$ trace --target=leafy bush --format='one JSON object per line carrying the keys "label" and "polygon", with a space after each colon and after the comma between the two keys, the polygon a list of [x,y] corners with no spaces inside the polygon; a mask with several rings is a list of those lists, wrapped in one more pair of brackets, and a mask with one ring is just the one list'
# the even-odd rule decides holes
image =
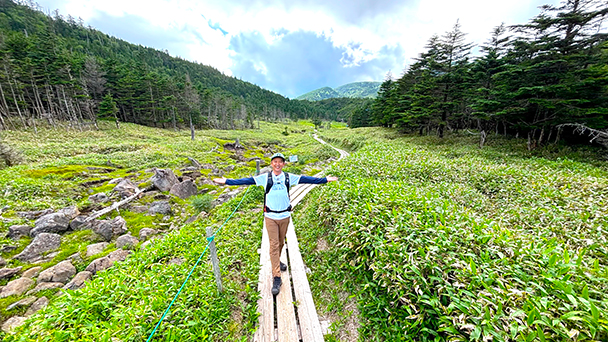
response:
{"label": "leafy bush", "polygon": [[197,213],[204,212],[202,211],[209,212],[213,207],[213,196],[208,194],[204,194],[195,196],[191,199],[191,203]]}

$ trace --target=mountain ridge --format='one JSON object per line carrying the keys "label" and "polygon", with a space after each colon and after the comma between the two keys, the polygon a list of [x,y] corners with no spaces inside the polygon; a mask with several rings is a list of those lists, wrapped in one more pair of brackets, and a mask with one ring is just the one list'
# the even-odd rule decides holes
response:
{"label": "mountain ridge", "polygon": [[364,81],[366,82],[354,82],[342,85],[334,89],[330,87],[323,87],[296,97],[297,100],[301,100],[318,101],[326,99],[343,97],[352,98],[376,98],[381,82]]}

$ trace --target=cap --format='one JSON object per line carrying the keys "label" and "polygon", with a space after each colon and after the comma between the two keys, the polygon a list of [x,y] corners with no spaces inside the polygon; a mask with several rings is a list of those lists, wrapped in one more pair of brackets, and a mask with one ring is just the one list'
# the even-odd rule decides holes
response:
{"label": "cap", "polygon": [[284,161],[286,160],[283,154],[281,153],[276,153],[274,154],[273,154],[270,160],[272,161],[272,160],[276,158],[280,158]]}

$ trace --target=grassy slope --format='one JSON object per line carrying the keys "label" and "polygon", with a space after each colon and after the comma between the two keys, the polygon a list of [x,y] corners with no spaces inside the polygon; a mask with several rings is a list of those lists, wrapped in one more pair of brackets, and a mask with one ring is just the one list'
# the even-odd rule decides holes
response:
{"label": "grassy slope", "polygon": [[[7,230],[10,225],[28,222],[16,218],[15,211],[77,205],[82,209],[90,205],[87,198],[90,193],[112,190],[105,180],[92,189],[80,186],[85,181],[131,175],[135,180],[145,181],[152,175],[144,170],[154,167],[169,167],[175,170],[188,164],[187,157],[193,157],[201,163],[210,163],[220,167],[237,164],[229,152],[222,150],[223,143],[238,138],[247,149],[245,157],[260,156],[269,151],[300,155],[300,162],[288,167],[293,172],[306,171],[313,173],[322,166],[314,164],[338,154],[313,140],[310,135],[312,125],[303,122],[284,124],[262,123],[261,130],[241,131],[198,131],[196,141],[190,141],[189,131],[174,132],[127,124],[117,131],[108,123],[102,123],[102,130],[89,132],[42,130],[36,135],[31,132],[2,132],[4,141],[22,150],[27,164],[0,170],[0,186],[5,192],[0,204],[11,208],[2,215],[14,221],[1,223],[0,232]],[[146,249],[135,251],[127,261],[99,274],[84,289],[56,298],[52,296],[56,291],[39,293],[53,298],[50,306],[32,317],[18,334],[4,339],[23,341],[40,340],[109,341],[113,338],[122,341],[139,341],[146,339],[206,245],[205,226],[213,226],[216,230],[242,197],[241,195],[212,211],[208,217],[186,226],[182,222],[194,213],[188,202],[173,198],[172,205],[177,214],[166,223],[162,217],[148,217],[121,210],[121,215],[127,219],[129,229],[134,236],[144,226],[157,228],[159,224],[172,224],[183,228],[168,233],[164,240],[156,242]],[[257,296],[258,250],[261,234],[260,214],[250,210],[260,206],[263,193],[253,187],[239,210],[218,235],[217,242],[225,289],[222,295],[217,294],[210,266],[204,257],[158,332],[154,340],[248,340],[256,321],[255,306]],[[84,257],[89,230],[63,235],[60,254],[51,262],[43,265],[48,268],[75,252]],[[225,176],[234,178],[251,175],[256,167],[252,161],[245,166],[240,165]],[[0,311],[3,319],[22,312],[4,310],[8,305],[20,299],[13,296],[0,301]],[[106,167],[112,165],[110,173],[97,174],[85,166]],[[31,240],[22,238],[16,251],[2,255],[7,258],[23,249]],[[76,267],[80,272],[94,258],[85,258]],[[185,262],[181,265],[167,264],[172,258],[182,258]],[[111,244],[103,254],[115,249]],[[3,240],[8,244],[15,244],[10,240]],[[17,266],[15,260],[8,266]]]}
{"label": "grassy slope", "polygon": [[[371,128],[337,132],[325,139],[359,151],[327,172],[341,177],[339,184],[319,188],[295,217],[306,263],[313,269],[310,278],[322,314],[340,318],[333,324],[337,332],[327,340],[348,340],[349,314],[360,312],[360,339],[365,340],[493,340],[497,341],[590,340],[608,340],[608,258],[606,236],[608,228],[608,171],[601,151],[554,146],[528,153],[522,141],[491,137],[488,146],[480,151],[474,138],[397,137],[396,132]],[[349,305],[354,299],[357,309]]]}

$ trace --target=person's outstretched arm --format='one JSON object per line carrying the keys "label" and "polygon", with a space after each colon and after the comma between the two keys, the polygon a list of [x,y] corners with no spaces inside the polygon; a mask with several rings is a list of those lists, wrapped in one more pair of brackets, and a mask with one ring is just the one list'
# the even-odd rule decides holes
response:
{"label": "person's outstretched arm", "polygon": [[300,178],[298,183],[305,184],[324,184],[330,182],[339,180],[337,179],[339,178],[333,176],[329,176],[321,178],[314,177],[302,175]]}
{"label": "person's outstretched arm", "polygon": [[252,185],[256,184],[255,179],[252,177],[243,178],[239,179],[227,179],[223,177],[221,178],[214,178],[213,180],[215,183],[229,185]]}

